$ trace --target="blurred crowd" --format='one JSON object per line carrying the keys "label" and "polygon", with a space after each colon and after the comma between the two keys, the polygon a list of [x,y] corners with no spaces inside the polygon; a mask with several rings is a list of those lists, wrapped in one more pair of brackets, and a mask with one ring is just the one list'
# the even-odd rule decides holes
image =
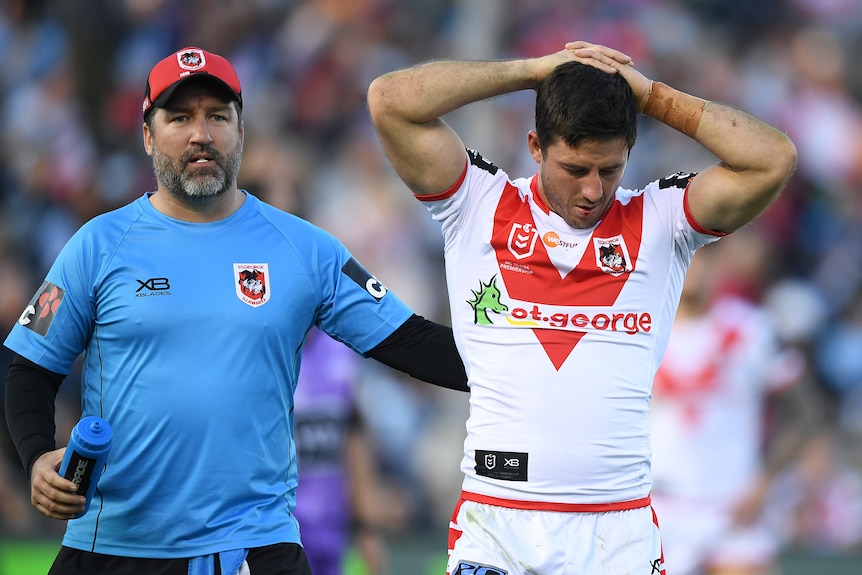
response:
{"label": "blurred crowd", "polygon": [[[246,142],[239,186],[279,207],[301,215],[339,236],[366,267],[424,316],[448,323],[440,231],[388,167],[371,127],[365,104],[365,90],[375,75],[423,60],[438,58],[512,58],[539,55],[560,49],[566,41],[584,39],[628,52],[645,75],[700,96],[740,106],[787,132],[799,148],[799,168],[785,192],[756,223],[722,241],[728,262],[722,288],[743,295],[773,313],[785,345],[799,349],[807,359],[810,405],[820,423],[817,436],[775,486],[782,502],[793,510],[785,538],[788,548],[819,552],[862,550],[862,249],[862,69],[852,56],[862,51],[862,4],[856,0],[236,0],[2,0],[0,6],[0,182],[0,315],[4,337],[40,283],[61,246],[84,221],[155,188],[152,166],[141,145],[141,103],[147,72],[155,62],[183,46],[194,45],[225,55],[236,65],[243,87]],[[382,473],[401,485],[409,510],[406,528],[445,527],[460,488],[460,464],[467,396],[408,380],[366,361],[358,398],[374,437]],[[516,177],[536,170],[525,144],[532,117],[533,95],[526,91],[458,112],[451,119],[468,144]],[[635,187],[677,171],[697,171],[714,160],[676,132],[644,118],[623,186]],[[30,507],[27,480],[7,437],[3,437],[0,473],[0,536],[46,536],[62,532]],[[58,414],[58,444],[63,445],[79,410],[74,373],[63,386]],[[5,374],[9,350],[0,349],[0,373]]]}

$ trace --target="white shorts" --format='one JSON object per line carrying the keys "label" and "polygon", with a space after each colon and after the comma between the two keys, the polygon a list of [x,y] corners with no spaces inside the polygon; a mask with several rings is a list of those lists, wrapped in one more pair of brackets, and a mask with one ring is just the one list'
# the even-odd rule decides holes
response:
{"label": "white shorts", "polygon": [[[660,536],[656,519],[648,498],[633,502],[596,506],[583,506],[559,504],[541,504],[488,497],[464,492],[455,509],[449,527],[449,557],[446,575],[522,575],[531,574],[578,575],[586,573],[593,575],[665,575]],[[583,511],[579,509],[603,509],[599,511]]]}
{"label": "white shorts", "polygon": [[653,505],[661,517],[661,522],[664,548],[668,566],[672,575],[692,575],[703,572],[704,567],[722,565],[730,567],[764,569],[776,562],[780,549],[780,539],[773,529],[763,522],[745,526],[732,525],[728,504],[721,502],[693,502],[689,500],[653,494]]}

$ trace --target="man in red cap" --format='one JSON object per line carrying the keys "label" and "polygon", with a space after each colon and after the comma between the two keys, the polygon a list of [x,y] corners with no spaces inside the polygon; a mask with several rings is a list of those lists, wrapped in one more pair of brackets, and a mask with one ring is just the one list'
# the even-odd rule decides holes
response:
{"label": "man in red cap", "polygon": [[[359,263],[335,237],[308,222],[264,203],[236,185],[243,147],[242,92],[236,72],[226,59],[192,46],[159,61],[150,73],[142,108],[144,148],[153,161],[157,190],[85,224],[69,241],[4,343],[16,354],[6,381],[6,410],[11,434],[31,481],[31,502],[47,517],[70,521],[51,575],[310,575],[294,511],[298,479],[293,423],[294,397],[306,335],[315,326],[360,354],[437,385],[466,390],[466,375],[450,329],[417,316]],[[103,417],[113,428],[113,444],[93,499],[84,515],[85,499],[74,482],[57,474],[65,449],[54,448],[54,398],[73,362],[83,350],[82,413]]]}

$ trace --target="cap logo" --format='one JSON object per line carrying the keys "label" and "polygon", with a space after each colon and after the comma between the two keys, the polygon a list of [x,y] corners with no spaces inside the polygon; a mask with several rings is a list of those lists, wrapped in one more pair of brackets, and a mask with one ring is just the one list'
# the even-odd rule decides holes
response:
{"label": "cap logo", "polygon": [[177,53],[178,64],[181,69],[191,71],[198,70],[206,66],[206,59],[202,50],[194,49]]}

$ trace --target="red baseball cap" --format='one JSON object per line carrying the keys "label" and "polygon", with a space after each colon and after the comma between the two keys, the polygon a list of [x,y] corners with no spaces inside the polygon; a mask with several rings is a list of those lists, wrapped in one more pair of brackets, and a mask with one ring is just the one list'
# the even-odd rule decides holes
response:
{"label": "red baseball cap", "polygon": [[235,70],[228,60],[218,55],[196,47],[185,47],[157,63],[149,73],[142,109],[144,118],[153,107],[163,107],[178,86],[187,79],[205,74],[227,89],[230,95],[242,110],[241,86]]}

